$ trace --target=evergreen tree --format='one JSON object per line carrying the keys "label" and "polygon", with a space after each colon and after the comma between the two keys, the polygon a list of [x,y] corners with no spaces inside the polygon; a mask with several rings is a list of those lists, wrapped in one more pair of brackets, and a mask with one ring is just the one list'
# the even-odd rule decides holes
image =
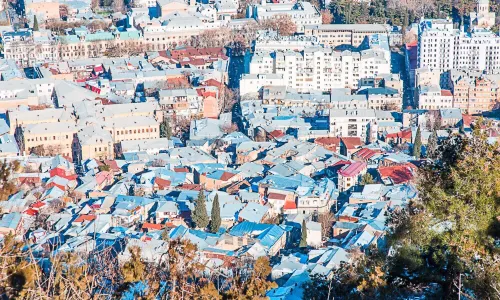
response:
{"label": "evergreen tree", "polygon": [[303,248],[307,247],[307,232],[306,223],[304,219],[302,223],[301,237],[299,245],[299,247]]}
{"label": "evergreen tree", "polygon": [[431,283],[439,285],[442,291],[441,299],[455,297],[458,293],[455,283],[462,277],[462,293],[475,296],[469,298],[484,299],[492,299],[498,297],[498,284],[500,277],[500,262],[498,258],[498,246],[494,243],[500,239],[500,231],[493,228],[500,228],[500,185],[497,180],[500,176],[500,156],[495,145],[490,145],[485,134],[476,129],[471,137],[455,135],[450,137],[440,145],[439,160],[420,169],[418,183],[419,199],[409,203],[407,208],[391,214],[389,225],[388,245],[398,250],[389,260],[387,275],[389,285],[396,283],[427,284]]}
{"label": "evergreen tree", "polygon": [[361,185],[374,184],[375,182],[374,178],[373,177],[370,173],[366,173],[362,176],[360,184]]}
{"label": "evergreen tree", "polygon": [[434,130],[430,136],[428,141],[427,148],[427,157],[432,159],[436,159],[437,158],[438,142],[437,134],[435,130]]}
{"label": "evergreen tree", "polygon": [[219,200],[218,194],[216,194],[214,198],[213,205],[212,205],[210,226],[210,232],[215,233],[219,230],[221,223],[220,209]]}
{"label": "evergreen tree", "polygon": [[169,119],[165,119],[160,125],[160,137],[165,138],[171,139],[172,133],[172,129],[170,125]]}
{"label": "evergreen tree", "polygon": [[164,229],[161,234],[161,240],[169,242],[168,241],[170,240],[169,233],[168,229]]}
{"label": "evergreen tree", "polygon": [[415,138],[414,142],[413,147],[412,155],[419,159],[421,155],[421,149],[422,145],[421,136],[421,132],[420,127],[418,127]]}
{"label": "evergreen tree", "polygon": [[33,31],[37,31],[39,30],[38,19],[37,21],[37,17],[35,14],[34,18],[33,27]]}
{"label": "evergreen tree", "polygon": [[195,203],[195,208],[193,212],[192,213],[192,220],[194,223],[195,227],[201,228],[204,229],[208,226],[209,222],[208,213],[207,215],[205,200],[205,195],[203,190],[201,190],[198,195],[197,199]]}

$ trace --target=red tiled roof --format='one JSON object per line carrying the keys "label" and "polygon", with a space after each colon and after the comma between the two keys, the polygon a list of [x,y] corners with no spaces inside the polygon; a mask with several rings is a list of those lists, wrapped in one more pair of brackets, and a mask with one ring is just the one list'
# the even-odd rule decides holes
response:
{"label": "red tiled roof", "polygon": [[177,85],[178,86],[184,85],[189,85],[189,82],[187,78],[183,77],[178,77],[174,78],[167,78],[167,85],[169,86],[173,86]]}
{"label": "red tiled roof", "polygon": [[396,138],[407,139],[411,140],[412,134],[411,129],[409,128],[404,130],[403,130],[399,132],[387,134],[386,137],[387,138]]}
{"label": "red tiled roof", "polygon": [[346,177],[350,177],[359,175],[364,168],[366,168],[366,164],[364,162],[360,162],[358,161],[349,165],[338,171],[339,175]]}
{"label": "red tiled roof", "polygon": [[285,134],[280,130],[275,130],[269,133],[272,137],[277,138],[283,137]]}
{"label": "red tiled roof", "polygon": [[441,96],[450,96],[451,98],[452,94],[450,90],[449,90],[441,90]]}
{"label": "red tiled roof", "polygon": [[222,86],[222,83],[214,79],[209,79],[203,82],[204,87],[205,86],[213,86],[219,88],[223,87]]}
{"label": "red tiled roof", "polygon": [[81,215],[73,222],[80,223],[86,221],[91,221],[96,219],[96,216],[94,215]]}
{"label": "red tiled roof", "polygon": [[354,155],[360,158],[365,159],[369,159],[378,153],[373,150],[368,148],[362,148],[361,150],[357,151]]}
{"label": "red tiled roof", "polygon": [[155,230],[160,230],[164,228],[164,226],[163,224],[159,224],[149,223],[147,222],[143,224],[142,227],[143,231],[144,229]]}
{"label": "red tiled roof", "polygon": [[345,160],[340,160],[338,161],[334,164],[331,166],[334,167],[342,165],[348,165],[352,163],[351,161]]}
{"label": "red tiled roof", "polygon": [[297,207],[295,201],[286,201],[283,207],[285,209],[296,209]]}
{"label": "red tiled roof", "polygon": [[119,171],[120,169],[120,168],[117,163],[116,160],[104,160],[104,164],[108,166],[109,166],[112,171]]}
{"label": "red tiled roof", "polygon": [[268,195],[268,199],[280,200],[284,200],[286,199],[286,195],[277,193],[269,193]]}
{"label": "red tiled roof", "polygon": [[161,187],[167,187],[171,186],[171,181],[164,179],[156,177],[154,181],[154,183]]}
{"label": "red tiled roof", "polygon": [[198,184],[183,184],[177,187],[178,188],[183,190],[187,190],[200,191],[202,187],[202,186]]}
{"label": "red tiled roof", "polygon": [[401,165],[398,165],[386,167],[379,167],[378,171],[382,179],[391,178],[391,179],[394,184],[398,184],[407,182],[413,179],[414,175],[413,176],[414,167],[410,164],[405,164]]}
{"label": "red tiled roof", "polygon": [[31,208],[28,208],[25,212],[24,210],[24,214],[31,215],[29,216],[34,216],[38,214],[38,211]]}
{"label": "red tiled roof", "polygon": [[34,209],[38,209],[46,205],[46,203],[44,202],[39,201],[37,202],[36,202],[30,206],[30,207]]}
{"label": "red tiled roof", "polygon": [[319,137],[321,138],[316,138],[314,142],[315,143],[319,145],[324,147],[329,150],[336,150],[338,146],[339,148],[340,142],[340,138],[336,137]]}
{"label": "red tiled roof", "polygon": [[[224,48],[220,47],[204,48],[200,48],[189,47],[182,49],[172,50],[169,52],[169,56],[177,60],[185,57],[189,57],[194,56],[194,57],[201,56],[209,56],[225,58],[224,52]],[[168,53],[165,54],[168,55]]]}
{"label": "red tiled roof", "polygon": [[226,172],[222,172],[224,173],[220,176],[220,180],[222,181],[226,181],[230,179],[236,175],[237,174]]}
{"label": "red tiled roof", "polygon": [[360,137],[340,137],[341,141],[343,142],[347,149],[354,149],[362,145],[364,145],[363,144]]}
{"label": "red tiled roof", "polygon": [[189,169],[186,167],[181,167],[179,168],[174,168],[174,172],[179,173],[189,173]]}
{"label": "red tiled roof", "polygon": [[464,124],[464,128],[465,127],[469,128],[471,126],[472,122],[476,120],[476,117],[472,116],[473,115],[462,114],[462,119]]}

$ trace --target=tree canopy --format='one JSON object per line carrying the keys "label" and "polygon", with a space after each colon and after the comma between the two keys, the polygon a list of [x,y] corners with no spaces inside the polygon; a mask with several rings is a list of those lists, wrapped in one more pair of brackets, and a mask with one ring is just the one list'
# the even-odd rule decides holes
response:
{"label": "tree canopy", "polygon": [[398,250],[389,262],[389,282],[398,285],[424,285],[432,283],[439,284],[445,297],[458,293],[456,283],[461,276],[464,287],[462,293],[472,292],[480,298],[494,298],[500,296],[500,251],[495,242],[500,239],[499,223],[500,209],[500,157],[497,146],[488,143],[485,135],[477,128],[472,137],[453,135],[440,146],[435,162],[426,166],[419,172],[418,187],[420,199],[411,203],[406,209],[396,211],[391,215],[389,244]]}
{"label": "tree canopy", "polygon": [[218,231],[221,225],[221,219],[220,210],[219,199],[218,194],[216,194],[212,205],[211,215],[210,226],[209,225],[210,232],[215,233]]}
{"label": "tree canopy", "polygon": [[195,202],[195,208],[193,212],[191,217],[195,227],[202,228],[206,228],[209,224],[209,220],[206,208],[206,202],[205,195],[203,190],[202,189],[199,193],[197,198]]}

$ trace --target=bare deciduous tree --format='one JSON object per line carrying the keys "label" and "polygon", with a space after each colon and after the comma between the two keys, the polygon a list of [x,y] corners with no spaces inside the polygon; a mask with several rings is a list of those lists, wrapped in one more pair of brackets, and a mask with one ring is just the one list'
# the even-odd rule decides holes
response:
{"label": "bare deciduous tree", "polygon": [[322,23],[325,24],[331,24],[333,22],[334,18],[334,17],[330,10],[328,9],[325,9],[321,10]]}
{"label": "bare deciduous tree", "polygon": [[274,16],[271,18],[261,21],[260,24],[263,29],[272,30],[277,31],[279,35],[289,36],[294,34],[297,30],[297,26],[289,15],[284,14],[280,14]]}
{"label": "bare deciduous tree", "polygon": [[322,238],[325,240],[329,239],[332,235],[332,226],[335,219],[334,213],[330,212],[325,212],[318,215],[318,221],[321,225],[322,233]]}

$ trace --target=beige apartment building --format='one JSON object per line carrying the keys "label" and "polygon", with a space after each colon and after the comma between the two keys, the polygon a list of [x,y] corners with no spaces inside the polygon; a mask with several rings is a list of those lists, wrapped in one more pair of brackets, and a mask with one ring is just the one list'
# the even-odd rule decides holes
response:
{"label": "beige apartment building", "polygon": [[59,122],[55,123],[51,123],[29,124],[23,127],[23,130],[17,131],[16,138],[20,143],[20,150],[24,152],[24,154],[35,153],[39,155],[46,155],[51,156],[60,154],[69,159],[73,159],[73,155],[72,146],[78,130],[76,124],[73,122]]}
{"label": "beige apartment building", "polygon": [[486,111],[491,110],[500,99],[500,95],[498,85],[496,82],[487,78],[476,78],[472,80],[468,78],[461,78],[453,83],[453,107],[461,109],[462,112],[468,114],[477,114]]}
{"label": "beige apartment building", "polygon": [[323,24],[319,25],[305,25],[305,36],[317,36],[320,43],[334,47],[341,45],[350,45],[357,47],[362,43],[366,36],[377,34],[388,34],[389,32],[386,25],[378,24]]}
{"label": "beige apartment building", "polygon": [[104,106],[94,101],[85,101],[74,106],[74,111],[68,108],[62,109],[50,109],[30,111],[12,111],[7,113],[12,128],[20,128],[16,132],[16,139],[19,143],[21,151],[27,154],[34,152],[40,155],[50,155],[61,154],[73,161],[82,161],[90,158],[103,159],[110,159],[114,157],[114,145],[126,140],[133,140],[156,139],[160,137],[159,122],[161,122],[161,112],[157,111],[158,103],[136,103]]}
{"label": "beige apartment building", "polygon": [[10,125],[10,134],[14,134],[17,128],[26,126],[32,124],[50,123],[67,122],[75,119],[71,114],[71,111],[64,109],[48,108],[50,109],[36,110],[23,111],[17,110],[11,110],[7,111],[7,119]]}
{"label": "beige apartment building", "polygon": [[160,136],[159,124],[154,118],[141,116],[131,116],[133,117],[121,118],[113,118],[109,120],[105,120],[103,123],[105,129],[109,131],[112,137],[113,143],[118,143],[125,140],[133,140],[152,139],[159,138]]}
{"label": "beige apartment building", "polygon": [[74,142],[73,149],[73,157],[75,161],[84,161],[93,158],[100,160],[107,159],[114,159],[114,144],[110,132],[97,125],[92,125],[78,130],[77,138]]}

